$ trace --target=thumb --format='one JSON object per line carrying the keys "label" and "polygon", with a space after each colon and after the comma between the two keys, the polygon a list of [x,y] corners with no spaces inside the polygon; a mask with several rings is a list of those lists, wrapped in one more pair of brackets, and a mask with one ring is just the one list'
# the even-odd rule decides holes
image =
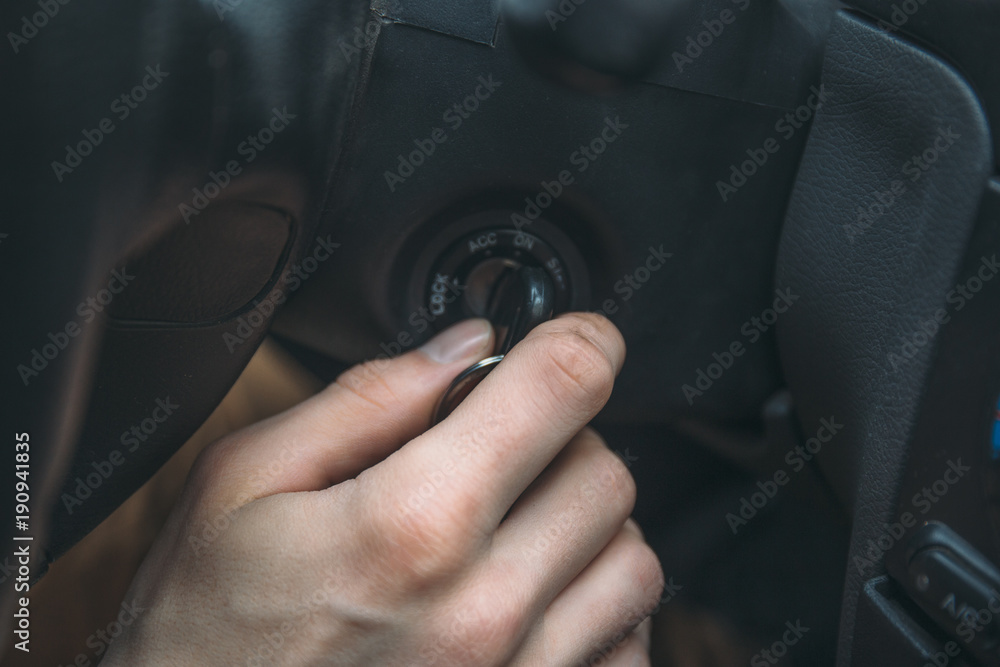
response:
{"label": "thumb", "polygon": [[392,359],[384,358],[365,362],[346,371],[320,393],[284,412],[249,428],[244,437],[235,434],[219,444],[218,458],[226,468],[226,478],[253,481],[253,489],[230,489],[225,495],[237,494],[252,499],[280,493],[319,490],[353,477],[380,461],[428,428],[436,404],[453,379],[465,368],[489,355],[493,346],[493,330],[487,319],[471,319],[459,323],[440,333],[418,349]]}

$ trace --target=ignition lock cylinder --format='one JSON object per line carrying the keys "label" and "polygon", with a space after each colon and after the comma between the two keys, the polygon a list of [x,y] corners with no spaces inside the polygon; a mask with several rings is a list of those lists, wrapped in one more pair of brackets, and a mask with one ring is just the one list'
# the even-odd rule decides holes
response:
{"label": "ignition lock cylinder", "polygon": [[569,274],[562,260],[552,247],[533,234],[510,228],[504,229],[483,229],[468,234],[449,246],[433,265],[425,291],[425,307],[432,317],[435,330],[441,330],[460,320],[472,317],[489,317],[491,301],[498,286],[503,284],[506,276],[523,268],[537,268],[551,286],[554,313],[569,310],[572,295]]}

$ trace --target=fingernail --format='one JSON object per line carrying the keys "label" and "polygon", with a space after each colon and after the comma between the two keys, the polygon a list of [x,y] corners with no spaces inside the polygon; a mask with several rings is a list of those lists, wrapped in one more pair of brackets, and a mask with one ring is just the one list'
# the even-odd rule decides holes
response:
{"label": "fingernail", "polygon": [[438,364],[448,364],[467,359],[471,362],[482,356],[491,336],[492,330],[489,320],[481,319],[470,319],[456,324],[435,336],[420,348],[423,353]]}

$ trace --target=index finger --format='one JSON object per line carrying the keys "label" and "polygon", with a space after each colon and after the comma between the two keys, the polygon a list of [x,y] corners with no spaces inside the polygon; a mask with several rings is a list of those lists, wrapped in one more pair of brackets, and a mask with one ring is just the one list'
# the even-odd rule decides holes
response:
{"label": "index finger", "polygon": [[449,417],[402,448],[379,466],[379,475],[390,481],[393,494],[403,494],[402,503],[409,509],[436,507],[462,510],[449,512],[457,520],[484,528],[497,525],[512,504],[575,434],[595,416],[607,401],[625,356],[625,345],[620,333],[605,317],[588,313],[570,313],[539,325],[513,349]]}

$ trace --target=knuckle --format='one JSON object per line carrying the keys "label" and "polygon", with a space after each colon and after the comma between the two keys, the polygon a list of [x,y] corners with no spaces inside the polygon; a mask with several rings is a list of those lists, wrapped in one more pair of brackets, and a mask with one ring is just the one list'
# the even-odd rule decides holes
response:
{"label": "knuckle", "polygon": [[599,338],[591,325],[574,321],[571,325],[548,329],[539,336],[543,349],[543,362],[540,369],[544,382],[561,401],[569,400],[576,403],[575,407],[588,412],[599,410],[610,396],[615,378],[615,370],[611,361],[600,345],[596,342]]}
{"label": "knuckle", "polygon": [[384,358],[376,358],[354,366],[345,371],[338,376],[333,386],[346,393],[354,396],[363,402],[369,404],[382,411],[397,401],[397,397],[386,376],[391,361]]}
{"label": "knuckle", "polygon": [[522,616],[516,608],[511,606],[498,605],[487,610],[479,618],[471,634],[471,639],[480,647],[486,656],[498,657],[506,655],[522,631]]}
{"label": "knuckle", "polygon": [[527,614],[518,602],[503,594],[510,588],[506,582],[498,582],[492,590],[484,591],[482,587],[474,587],[471,593],[461,597],[459,603],[446,617],[446,626],[454,638],[461,640],[455,642],[450,657],[455,664],[494,664],[509,654],[524,631]]}
{"label": "knuckle", "polygon": [[638,539],[629,540],[629,545],[622,560],[623,570],[627,571],[633,582],[631,606],[637,611],[642,613],[643,617],[648,614],[650,609],[659,601],[665,586],[665,579],[659,559],[651,547],[646,543]]}
{"label": "knuckle", "polygon": [[236,464],[237,454],[236,449],[231,444],[231,439],[223,438],[212,443],[199,452],[192,464],[188,478],[187,484],[203,491],[217,487],[224,479]]}
{"label": "knuckle", "polygon": [[634,507],[637,495],[636,484],[628,468],[619,457],[602,444],[599,448],[595,448],[591,456],[589,476],[599,491],[597,495],[602,504],[617,509],[623,517],[628,516]]}
{"label": "knuckle", "polygon": [[610,337],[620,337],[618,330],[607,318],[597,313],[583,312],[574,312],[561,315],[552,320],[553,326],[561,326],[580,329],[594,340],[606,339]]}
{"label": "knuckle", "polygon": [[419,507],[411,503],[401,503],[397,506],[375,510],[366,542],[374,542],[368,551],[375,554],[381,568],[392,576],[405,590],[414,587],[419,589],[452,577],[469,564],[473,550],[466,527],[467,521],[461,521],[463,509],[461,502],[454,502],[446,512],[433,502]]}

